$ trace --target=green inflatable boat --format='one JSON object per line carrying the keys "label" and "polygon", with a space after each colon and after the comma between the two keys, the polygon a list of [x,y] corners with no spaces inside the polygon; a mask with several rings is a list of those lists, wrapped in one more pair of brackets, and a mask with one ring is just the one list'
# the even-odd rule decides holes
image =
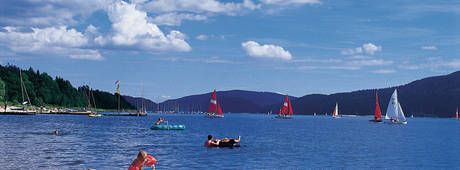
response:
{"label": "green inflatable boat", "polygon": [[153,130],[185,130],[185,125],[154,125],[150,128]]}

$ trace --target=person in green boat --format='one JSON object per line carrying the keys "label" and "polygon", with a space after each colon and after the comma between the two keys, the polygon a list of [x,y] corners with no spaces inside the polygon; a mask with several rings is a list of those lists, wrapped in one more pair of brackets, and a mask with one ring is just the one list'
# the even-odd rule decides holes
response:
{"label": "person in green boat", "polygon": [[155,125],[160,125],[160,123],[168,123],[168,121],[164,121],[164,119],[160,118],[159,117],[158,121],[155,122]]}

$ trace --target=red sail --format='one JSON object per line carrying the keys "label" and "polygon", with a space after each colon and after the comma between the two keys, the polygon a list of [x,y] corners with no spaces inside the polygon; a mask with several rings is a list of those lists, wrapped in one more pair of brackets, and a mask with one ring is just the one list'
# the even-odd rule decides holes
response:
{"label": "red sail", "polygon": [[219,104],[217,104],[218,108],[217,114],[222,115],[223,115],[223,112]]}
{"label": "red sail", "polygon": [[293,112],[291,104],[290,99],[288,100],[289,104],[288,102],[289,110],[289,114],[292,115],[293,113]]}
{"label": "red sail", "polygon": [[208,113],[213,113],[217,112],[217,106],[216,95],[216,91],[215,89],[212,95],[208,109]]}
{"label": "red sail", "polygon": [[288,112],[288,96],[286,96],[285,100],[281,109],[281,114],[287,114]]}
{"label": "red sail", "polygon": [[458,119],[458,109],[457,107],[456,115],[456,119]]}
{"label": "red sail", "polygon": [[378,99],[378,94],[376,91],[376,101],[375,116],[374,114],[375,118],[376,119],[381,119],[382,118],[380,109]]}

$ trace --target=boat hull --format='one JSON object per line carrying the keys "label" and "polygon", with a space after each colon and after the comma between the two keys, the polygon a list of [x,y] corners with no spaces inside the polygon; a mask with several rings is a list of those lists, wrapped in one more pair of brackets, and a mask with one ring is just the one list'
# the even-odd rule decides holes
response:
{"label": "boat hull", "polygon": [[279,115],[275,116],[275,118],[282,119],[292,119],[292,117],[290,116],[282,116]]}
{"label": "boat hull", "polygon": [[25,111],[22,111],[18,112],[0,112],[0,115],[35,115],[38,113],[31,111],[32,112]]}
{"label": "boat hull", "polygon": [[372,120],[368,120],[371,122],[383,122],[382,119],[370,119]]}
{"label": "boat hull", "polygon": [[207,115],[204,117],[209,118],[222,118],[225,116],[221,115]]}
{"label": "boat hull", "polygon": [[151,129],[154,130],[185,130],[185,125],[155,125],[151,126]]}
{"label": "boat hull", "polygon": [[407,121],[401,122],[385,121],[384,123],[387,124],[407,124]]}
{"label": "boat hull", "polygon": [[100,114],[90,114],[87,116],[92,117],[102,117],[104,115]]}

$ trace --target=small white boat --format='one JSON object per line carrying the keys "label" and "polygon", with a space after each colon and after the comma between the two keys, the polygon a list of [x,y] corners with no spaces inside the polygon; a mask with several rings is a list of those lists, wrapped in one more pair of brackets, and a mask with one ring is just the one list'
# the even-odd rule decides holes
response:
{"label": "small white boat", "polygon": [[332,117],[335,118],[340,118],[338,110],[338,103],[336,103],[335,108],[332,114]]}
{"label": "small white boat", "polygon": [[395,90],[391,97],[388,105],[386,114],[385,119],[389,121],[385,121],[385,123],[396,124],[407,124],[406,117],[405,119],[404,113],[400,104],[397,97],[397,91],[395,88]]}

